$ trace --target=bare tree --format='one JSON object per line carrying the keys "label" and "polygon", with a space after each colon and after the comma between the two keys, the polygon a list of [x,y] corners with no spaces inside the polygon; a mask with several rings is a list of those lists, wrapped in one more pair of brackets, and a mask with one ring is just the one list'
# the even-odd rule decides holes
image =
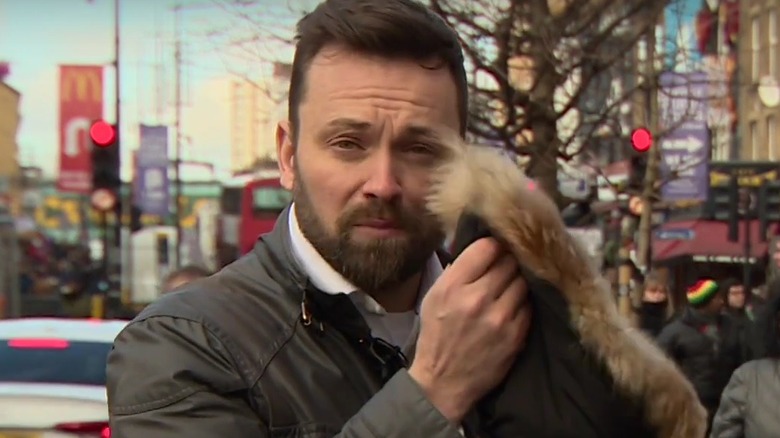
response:
{"label": "bare tree", "polygon": [[206,36],[213,48],[221,57],[224,68],[239,79],[253,85],[271,101],[277,103],[286,102],[287,92],[286,87],[280,87],[274,83],[277,76],[283,76],[288,72],[282,72],[291,62],[295,22],[314,1],[310,0],[283,0],[271,2],[262,0],[211,0],[224,19],[223,25],[210,29]]}
{"label": "bare tree", "polygon": [[623,137],[621,118],[629,115],[625,104],[633,99],[642,82],[635,79],[638,72],[633,55],[638,41],[654,27],[668,2],[663,0],[624,0],[619,2],[604,0],[429,0],[431,7],[458,31],[472,74],[470,131],[477,140],[489,143],[528,158],[526,172],[558,201],[563,203],[558,190],[558,161],[568,161],[582,153],[595,137]]}
{"label": "bare tree", "polygon": [[[495,146],[525,158],[526,172],[562,206],[568,203],[557,190],[560,164],[576,159],[597,169],[601,165],[627,156],[614,156],[617,141],[628,147],[628,127],[650,123],[650,101],[657,94],[659,75],[668,65],[646,69],[642,62],[647,59],[649,35],[655,30],[671,0],[426,0],[428,5],[458,32],[470,75],[470,110],[469,133],[473,140]],[[317,4],[318,0],[289,0],[271,5],[263,0],[213,0],[231,19],[227,27],[211,33],[214,43],[225,55],[225,64],[232,72],[267,90],[263,81],[269,71],[258,66],[290,61],[294,21]],[[676,41],[660,41],[665,51],[675,51]],[[648,126],[657,140],[664,136],[659,127]],[[678,54],[665,53],[664,58],[677,60]],[[273,99],[285,99],[287,94],[276,94]],[[655,192],[662,182],[654,181],[652,187]],[[242,72],[238,65],[251,66]],[[615,191],[625,190],[616,184]]]}

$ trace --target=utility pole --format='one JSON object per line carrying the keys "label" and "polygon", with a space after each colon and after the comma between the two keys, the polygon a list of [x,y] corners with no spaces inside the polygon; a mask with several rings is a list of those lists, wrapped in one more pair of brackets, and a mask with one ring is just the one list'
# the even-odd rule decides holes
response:
{"label": "utility pole", "polygon": [[[647,166],[641,195],[642,205],[638,228],[637,257],[638,267],[643,270],[649,271],[652,261],[651,247],[652,237],[652,223],[653,207],[656,203],[658,192],[657,184],[660,179],[660,166],[662,158],[662,152],[660,142],[654,140],[653,144],[648,152]],[[656,69],[656,23],[654,22],[647,34],[647,44],[645,66],[645,92],[646,124],[655,139],[659,137],[660,127],[658,97],[658,81]]]}
{"label": "utility pole", "polygon": [[[639,269],[645,272],[649,271],[651,263],[652,215],[656,197],[656,184],[659,178],[660,170],[661,152],[660,145],[654,141],[647,152],[648,156],[646,169],[640,197],[642,206],[636,236],[636,264]],[[659,128],[658,105],[658,90],[656,68],[656,34],[657,16],[653,15],[645,37],[645,58],[641,63],[644,79],[644,107],[646,127],[654,137],[658,137]],[[630,261],[630,250],[625,241],[631,241],[627,235],[625,240],[621,242],[619,257],[620,263],[618,273],[619,294],[618,305],[620,313],[627,316],[633,313],[631,298],[630,284],[633,276],[633,267]],[[628,224],[621,224],[624,233],[631,228]]]}
{"label": "utility pole", "polygon": [[[751,224],[753,215],[757,213],[756,208],[756,194],[748,187],[737,188],[737,199],[733,201],[737,203],[737,211],[736,220],[742,219],[743,227],[743,251],[744,259],[742,264],[743,272],[743,285],[746,291],[752,290],[751,280],[752,268],[751,258],[752,254],[752,241]],[[738,222],[734,226],[737,231],[735,241],[739,241]]]}
{"label": "utility pole", "polygon": [[[119,157],[118,161],[120,181],[117,195],[120,207],[114,210],[115,220],[114,241],[117,257],[114,263],[118,266],[120,301],[124,302],[129,295],[129,291],[133,283],[123,284],[123,279],[133,277],[129,275],[122,274],[131,271],[131,266],[123,263],[123,259],[129,261],[131,257],[123,257],[123,245],[122,232],[125,224],[123,218],[130,216],[133,195],[131,186],[124,200],[121,195],[123,184],[121,180],[122,156],[123,145],[121,139],[122,126],[121,124],[122,106],[121,93],[121,70],[120,66],[121,52],[121,26],[120,22],[121,10],[121,0],[114,0],[114,64],[115,86],[115,124],[117,153]],[[124,245],[126,251],[131,251],[130,246],[131,239],[129,237]],[[92,303],[101,306],[103,303]],[[107,219],[104,213],[103,220]],[[110,250],[106,246],[105,251]]]}
{"label": "utility pole", "polygon": [[182,65],[180,23],[180,16],[181,4],[175,5],[175,63],[176,77],[175,106],[175,149],[174,168],[175,176],[174,180],[175,190],[175,199],[174,197],[175,211],[176,249],[176,257],[175,264],[176,268],[181,268],[182,252],[182,231],[181,227],[182,211],[182,207],[181,154],[182,139],[181,112],[182,103],[181,98],[181,71]]}

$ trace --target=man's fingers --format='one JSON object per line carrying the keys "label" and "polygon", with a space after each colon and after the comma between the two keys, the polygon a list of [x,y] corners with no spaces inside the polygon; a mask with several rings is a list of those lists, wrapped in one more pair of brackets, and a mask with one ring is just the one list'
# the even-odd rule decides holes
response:
{"label": "man's fingers", "polygon": [[499,242],[492,238],[482,238],[469,245],[456,259],[448,268],[445,273],[449,280],[456,284],[468,284],[473,282],[482,277],[498,259],[505,252]]}

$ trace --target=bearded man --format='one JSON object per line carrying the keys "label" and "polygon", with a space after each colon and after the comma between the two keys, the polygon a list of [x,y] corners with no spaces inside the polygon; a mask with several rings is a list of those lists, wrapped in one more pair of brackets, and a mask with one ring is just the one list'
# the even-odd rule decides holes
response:
{"label": "bearded man", "polygon": [[445,269],[437,253],[444,238],[438,221],[425,210],[430,174],[444,150],[438,134],[445,131],[466,132],[467,89],[463,55],[455,32],[423,5],[410,0],[327,0],[300,21],[289,93],[289,119],[279,123],[276,141],[282,184],[294,193],[294,204],[282,213],[273,232],[261,237],[252,252],[210,277],[192,282],[146,308],[118,337],[108,360],[107,386],[112,436],[118,438],[318,436],[460,438],[465,431],[461,425],[475,403],[504,378],[528,331],[530,316],[525,283],[520,276],[516,260],[493,239],[480,239]]}

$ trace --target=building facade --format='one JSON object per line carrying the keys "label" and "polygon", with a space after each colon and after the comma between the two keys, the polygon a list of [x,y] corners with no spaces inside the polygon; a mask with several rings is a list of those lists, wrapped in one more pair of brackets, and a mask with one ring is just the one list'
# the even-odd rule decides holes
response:
{"label": "building facade", "polygon": [[258,85],[246,80],[237,80],[232,82],[231,89],[231,170],[235,172],[245,169],[251,166],[257,158],[260,145],[260,123],[259,119],[260,111],[260,90]]}
{"label": "building facade", "polygon": [[17,142],[17,134],[21,118],[19,113],[20,93],[1,80],[0,81],[0,158],[0,206],[5,204],[16,214],[20,206],[21,178],[19,159],[19,150]]}
{"label": "building facade", "polygon": [[275,138],[276,128],[279,121],[287,119],[288,93],[291,74],[291,63],[274,62],[270,77],[263,82],[260,109],[260,143],[258,151],[258,161],[265,164],[276,161],[276,147]]}
{"label": "building facade", "polygon": [[275,62],[272,67],[271,73],[267,78],[256,81],[237,81],[232,84],[232,112],[231,117],[232,131],[231,148],[232,152],[231,169],[234,174],[255,167],[259,163],[275,160],[275,132],[278,121],[287,118],[287,99],[291,70],[291,65],[287,63]]}
{"label": "building facade", "polygon": [[780,146],[778,134],[780,127],[780,88],[777,83],[780,79],[780,29],[778,25],[778,16],[780,12],[780,0],[741,0],[740,11],[740,55],[739,106],[741,139],[740,143],[739,158],[743,160],[760,161],[780,161]]}

